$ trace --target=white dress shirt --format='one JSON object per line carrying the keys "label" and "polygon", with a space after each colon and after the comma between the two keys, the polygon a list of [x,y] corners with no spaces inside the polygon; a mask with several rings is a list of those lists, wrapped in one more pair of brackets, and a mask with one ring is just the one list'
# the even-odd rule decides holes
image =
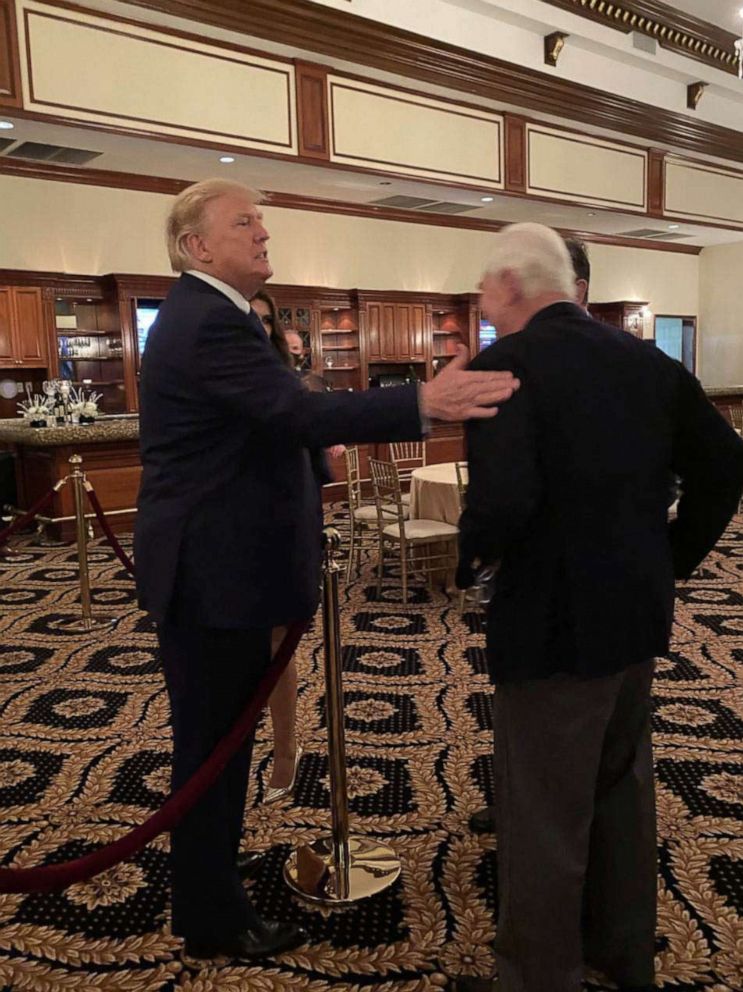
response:
{"label": "white dress shirt", "polygon": [[186,274],[201,279],[218,290],[224,295],[240,309],[248,315],[251,311],[251,307],[249,302],[237,289],[207,273],[197,270],[187,270]]}

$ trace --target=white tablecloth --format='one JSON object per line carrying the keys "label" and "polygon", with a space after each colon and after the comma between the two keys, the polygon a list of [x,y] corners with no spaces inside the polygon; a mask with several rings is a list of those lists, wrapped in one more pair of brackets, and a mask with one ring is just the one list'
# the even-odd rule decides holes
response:
{"label": "white tablecloth", "polygon": [[438,520],[454,525],[458,524],[460,513],[456,471],[456,464],[452,462],[417,468],[412,472],[410,494],[410,519],[423,519]]}
{"label": "white tablecloth", "polygon": [[[456,463],[451,462],[422,467],[413,470],[411,478],[410,497],[410,518],[442,521],[457,526],[460,515],[460,505],[457,482]],[[434,577],[434,582],[441,581],[449,591],[455,590],[455,568]],[[447,545],[443,543],[435,550],[446,551]]]}

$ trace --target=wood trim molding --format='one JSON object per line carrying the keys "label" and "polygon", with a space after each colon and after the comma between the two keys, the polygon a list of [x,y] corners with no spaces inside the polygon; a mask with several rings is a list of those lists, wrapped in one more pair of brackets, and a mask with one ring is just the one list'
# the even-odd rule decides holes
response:
{"label": "wood trim molding", "polygon": [[524,118],[509,113],[505,115],[505,190],[526,195],[527,183],[527,153],[526,122]]}
{"label": "wood trim molding", "polygon": [[636,31],[652,37],[663,47],[729,73],[737,73],[737,58],[734,46],[736,35],[716,25],[689,14],[659,0],[622,0],[612,3],[596,0],[545,0],[550,4],[575,14],[583,16],[624,33]]}
{"label": "wood trim molding", "polygon": [[[470,217],[427,213],[280,192],[266,191],[266,205],[279,208],[426,225],[443,228],[497,232],[509,222]],[[189,185],[189,181],[45,163],[32,163],[0,157],[0,173],[34,179],[158,193],[174,196]],[[697,255],[702,251],[702,247],[669,242],[648,241],[590,232],[560,229],[561,234],[588,242],[634,248]]]}
{"label": "wood trim molding", "polygon": [[295,71],[297,98],[298,145],[299,155],[308,158],[314,158],[326,161],[330,160],[328,86],[327,82],[328,68],[319,65],[295,60]]}
{"label": "wood trim molding", "polygon": [[0,106],[11,107],[20,107],[22,103],[20,61],[15,6],[15,0],[0,0]]}
{"label": "wood trim molding", "polygon": [[648,216],[659,218],[664,217],[665,189],[665,162],[666,154],[664,150],[650,149],[647,176],[648,180],[647,201]]}
{"label": "wood trim molding", "polygon": [[498,105],[508,104],[636,137],[653,143],[743,163],[743,144],[738,131],[601,90],[389,26],[306,0],[252,0],[249,5],[237,0],[127,0],[131,5],[261,38],[391,73],[492,100]]}

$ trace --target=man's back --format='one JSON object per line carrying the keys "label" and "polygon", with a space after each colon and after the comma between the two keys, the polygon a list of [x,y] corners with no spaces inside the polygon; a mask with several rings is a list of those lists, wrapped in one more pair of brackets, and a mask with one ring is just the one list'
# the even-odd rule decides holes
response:
{"label": "man's back", "polygon": [[[666,651],[672,622],[675,561],[677,574],[687,574],[710,549],[733,509],[743,458],[743,445],[707,402],[694,378],[651,345],[594,321],[577,307],[568,303],[551,306],[537,314],[523,331],[505,337],[475,359],[474,368],[511,368],[523,381],[522,389],[493,422],[469,426],[470,486],[467,511],[462,520],[462,550],[465,561],[502,559],[488,626],[489,655],[496,680],[544,677],[559,671],[589,676],[607,674]],[[687,497],[675,535],[666,522],[669,485],[674,470],[685,480]],[[729,451],[726,479],[721,477],[720,446]]]}

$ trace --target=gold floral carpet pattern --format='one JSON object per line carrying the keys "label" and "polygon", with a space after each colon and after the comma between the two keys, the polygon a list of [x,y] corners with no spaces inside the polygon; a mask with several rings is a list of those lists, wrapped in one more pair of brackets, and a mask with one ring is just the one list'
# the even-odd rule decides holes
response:
{"label": "gold floral carpet pattern", "polygon": [[[353,831],[377,835],[394,845],[402,861],[402,879],[379,897],[333,914],[308,908],[289,894],[280,877],[288,847],[316,837],[329,824],[321,636],[318,623],[300,648],[299,734],[304,749],[295,801],[264,807],[259,802],[270,767],[270,740],[265,725],[259,731],[254,763],[256,774],[245,829],[254,849],[272,849],[259,876],[250,884],[254,900],[266,916],[300,919],[312,938],[305,947],[259,966],[190,969],[180,959],[180,943],[169,934],[167,909],[168,843],[162,836],[129,861],[61,893],[0,896],[0,991],[121,990],[125,992],[239,992],[437,992],[448,974],[490,974],[496,878],[494,840],[469,833],[468,816],[491,799],[490,689],[484,662],[480,614],[459,615],[455,599],[418,588],[405,608],[393,574],[377,600],[373,574],[367,566],[358,580],[341,588],[351,820]],[[170,755],[168,708],[151,623],[135,608],[133,584],[108,548],[96,541],[90,550],[95,613],[116,618],[113,628],[87,637],[64,631],[64,622],[79,613],[74,548],[43,549],[23,543],[13,559],[0,557],[0,854],[2,866],[27,866],[73,859],[127,832],[161,805],[167,793]],[[655,735],[659,814],[659,877],[658,986],[669,992],[730,992],[743,987],[743,587],[743,518],[739,518],[694,580],[680,588],[672,658],[660,662],[655,687]],[[590,975],[586,988],[603,987]]]}

